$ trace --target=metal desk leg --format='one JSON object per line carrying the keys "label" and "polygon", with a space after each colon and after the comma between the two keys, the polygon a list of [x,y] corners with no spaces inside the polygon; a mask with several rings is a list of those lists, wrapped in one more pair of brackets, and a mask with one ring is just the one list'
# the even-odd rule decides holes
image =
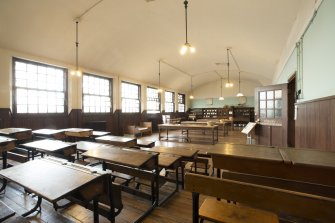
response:
{"label": "metal desk leg", "polygon": [[[24,217],[29,216],[31,214],[36,211],[39,213],[41,212],[41,207],[42,199],[39,195],[38,198],[38,200],[36,204],[32,209],[25,213],[20,216]],[[38,209],[40,210],[37,210]]]}
{"label": "metal desk leg", "polygon": [[93,211],[94,219],[94,223],[99,223],[99,218],[98,207],[98,203],[97,199],[94,199],[93,202]]}
{"label": "metal desk leg", "polygon": [[6,169],[7,167],[7,151],[3,151],[5,152],[2,152],[3,164],[3,169]]}

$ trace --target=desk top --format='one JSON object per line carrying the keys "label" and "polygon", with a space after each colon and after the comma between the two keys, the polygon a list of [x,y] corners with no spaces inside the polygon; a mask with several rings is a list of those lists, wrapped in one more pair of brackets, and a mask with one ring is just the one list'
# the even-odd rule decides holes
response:
{"label": "desk top", "polygon": [[97,137],[96,139],[97,141],[106,142],[110,142],[127,143],[132,141],[136,141],[136,138],[132,138],[119,136],[106,135],[106,136]]}
{"label": "desk top", "polygon": [[84,132],[93,131],[93,129],[78,128],[69,128],[65,129],[62,129],[62,131],[66,132],[70,132],[77,133]]}
{"label": "desk top", "polygon": [[40,159],[31,161],[5,169],[0,171],[0,175],[8,180],[20,185],[47,200],[51,202],[55,202],[63,198],[82,186],[100,177],[104,172],[91,168],[67,162],[54,161],[54,159]]}
{"label": "desk top", "polygon": [[318,150],[310,149],[286,148],[276,148],[261,146],[246,145],[232,144],[222,144],[220,149],[217,147],[210,150],[209,149],[207,153],[213,156],[217,155],[230,156],[235,157],[252,159],[259,160],[263,160],[277,162],[281,162],[288,163],[296,165],[309,165],[322,166],[326,167],[335,168],[335,152],[322,151]]}
{"label": "desk top", "polygon": [[60,133],[64,133],[65,131],[61,129],[62,130],[50,129],[40,129],[32,131],[34,134],[49,136]]}
{"label": "desk top", "polygon": [[3,128],[5,129],[0,129],[0,134],[3,135],[10,135],[23,132],[29,132],[33,131],[31,129],[21,128]]}
{"label": "desk top", "polygon": [[154,147],[152,148],[142,148],[143,150],[148,151],[160,153],[171,154],[179,156],[186,158],[193,158],[198,152],[199,151],[194,149],[183,147]]}
{"label": "desk top", "polygon": [[82,154],[82,156],[87,157],[93,158],[107,162],[109,162],[128,166],[138,168],[142,167],[147,162],[151,159],[152,159],[154,155],[147,153],[139,151],[135,151],[125,150],[113,147],[108,147],[104,148],[99,148],[91,149],[86,152]]}
{"label": "desk top", "polygon": [[77,146],[77,150],[86,152],[87,151],[91,149],[96,149],[101,148],[112,147],[112,145],[100,143],[95,142],[83,141],[80,141],[76,142]]}
{"label": "desk top", "polygon": [[16,140],[16,139],[4,137],[5,136],[0,136],[0,145],[6,145],[10,142],[15,142]]}
{"label": "desk top", "polygon": [[108,135],[110,134],[110,132],[98,131],[93,131],[92,136],[94,137],[98,137]]}
{"label": "desk top", "polygon": [[71,147],[75,146],[77,145],[73,143],[69,143],[57,140],[43,139],[45,140],[40,140],[27,143],[21,145],[27,148],[37,149],[38,150],[48,152],[54,152],[58,151]]}
{"label": "desk top", "polygon": [[160,167],[167,168],[168,168],[175,164],[175,163],[182,157],[171,154],[160,154],[158,157],[158,162]]}
{"label": "desk top", "polygon": [[218,128],[218,125],[209,126],[207,125],[202,125],[186,124],[160,124],[159,123],[158,128],[163,129],[213,129]]}

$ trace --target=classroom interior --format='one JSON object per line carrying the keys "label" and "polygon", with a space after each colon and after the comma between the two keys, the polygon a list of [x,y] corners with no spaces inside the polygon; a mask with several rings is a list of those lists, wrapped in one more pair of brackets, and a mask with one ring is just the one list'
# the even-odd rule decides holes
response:
{"label": "classroom interior", "polygon": [[335,136],[335,70],[334,66],[335,38],[335,0],[256,0],[252,1],[230,0],[136,0],[104,0],[70,1],[34,0],[28,1],[0,1],[0,222],[115,222],[119,223],[138,222],[187,222],[276,223],[335,222]]}

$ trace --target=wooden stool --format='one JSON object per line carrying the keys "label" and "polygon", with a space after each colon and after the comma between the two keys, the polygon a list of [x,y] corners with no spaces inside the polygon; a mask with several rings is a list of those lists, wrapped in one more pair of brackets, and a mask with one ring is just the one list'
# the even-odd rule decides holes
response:
{"label": "wooden stool", "polygon": [[228,223],[279,223],[277,215],[270,212],[252,208],[245,206],[232,204],[225,201],[218,201],[214,198],[207,198],[200,207],[199,212],[199,216],[202,220],[201,221],[202,223],[203,219],[215,222]]}

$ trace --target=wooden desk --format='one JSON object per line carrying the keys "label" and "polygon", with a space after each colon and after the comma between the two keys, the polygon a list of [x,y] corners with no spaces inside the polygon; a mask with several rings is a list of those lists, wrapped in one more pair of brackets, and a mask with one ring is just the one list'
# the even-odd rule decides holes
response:
{"label": "wooden desk", "polygon": [[[182,161],[188,161],[195,162],[195,161],[197,157],[198,150],[182,147],[155,147],[151,148],[142,148],[142,150],[159,153],[160,155],[163,154],[171,154],[182,157],[179,159]],[[184,188],[184,165],[180,165],[181,169],[182,180],[181,181],[182,188]]]}
{"label": "wooden desk", "polygon": [[139,139],[137,139],[137,146],[140,147],[151,148],[155,146],[155,141],[150,141]]}
{"label": "wooden desk", "polygon": [[40,140],[27,143],[23,144],[21,144],[22,147],[28,150],[28,156],[32,158],[34,161],[34,154],[36,150],[42,153],[45,153],[49,155],[67,159],[68,160],[72,162],[74,158],[71,156],[76,153],[76,144],[72,143],[69,143],[57,140],[43,139],[45,140]]}
{"label": "wooden desk", "polygon": [[104,148],[112,146],[107,144],[94,142],[86,141],[78,141],[77,143],[76,141],[77,149],[77,150],[81,152],[85,152],[91,149]]}
{"label": "wooden desk", "polygon": [[211,143],[214,144],[218,142],[218,127],[217,125],[209,126],[196,125],[186,124],[160,124],[158,125],[159,133],[159,140],[160,140],[165,137],[163,137],[161,136],[161,132],[162,130],[166,130],[166,140],[170,139],[169,138],[169,134],[168,136],[169,130],[185,130],[186,132],[186,137],[183,137],[190,143],[189,130],[197,130],[204,131],[208,130],[211,131],[212,135],[212,138]]}
{"label": "wooden desk", "polygon": [[65,132],[64,130],[48,129],[40,129],[32,131],[34,138],[38,138],[47,139],[51,138],[59,140],[64,140],[66,137]]}
{"label": "wooden desk", "polygon": [[[3,164],[3,169],[6,169],[7,167],[7,152],[13,150],[15,147],[15,143],[16,139],[9,138],[1,136],[0,137],[0,150],[2,158]],[[0,188],[0,192],[1,192],[6,188],[7,182],[4,178],[2,186]]]}
{"label": "wooden desk", "polygon": [[225,144],[220,148],[214,148],[210,153],[213,160],[213,167],[218,168],[218,177],[221,177],[220,169],[231,171],[227,173],[223,172],[224,176],[228,179],[243,181],[295,191],[335,198],[335,178],[329,176],[335,176],[335,152],[330,152],[308,149],[286,148],[274,148],[262,146]]}
{"label": "wooden desk", "polygon": [[[214,124],[217,125],[222,128],[223,132],[223,136],[227,136],[228,134],[228,129],[227,125],[231,122],[232,124],[232,121],[222,121],[224,122],[219,121],[215,121]],[[204,126],[208,125],[208,121],[182,121],[181,124],[192,125],[199,125]]]}
{"label": "wooden desk", "polygon": [[132,147],[136,145],[136,138],[131,138],[119,136],[105,135],[107,136],[97,137],[96,140],[97,142],[102,143],[108,144],[121,147]]}
{"label": "wooden desk", "polygon": [[[37,160],[31,161],[0,171],[0,176],[19,185],[32,192],[38,196],[38,201],[34,208],[22,215],[25,217],[36,211],[40,206],[43,198],[44,199],[52,203],[56,207],[59,200],[75,194],[80,194],[86,206],[92,199],[94,204],[94,222],[99,222],[98,197],[108,192],[111,184],[110,186],[110,175],[102,171],[66,162],[53,159],[39,159]],[[114,222],[114,208],[111,204],[110,212],[111,218],[111,222]]]}
{"label": "wooden desk", "polygon": [[6,128],[4,129],[0,129],[0,135],[8,137],[14,138],[21,141],[28,140],[32,139],[32,131],[31,129],[21,128]]}
{"label": "wooden desk", "polygon": [[93,132],[93,129],[77,128],[69,128],[61,130],[64,131],[66,136],[78,138],[86,138],[92,136]]}
{"label": "wooden desk", "polygon": [[123,185],[123,190],[143,197],[151,199],[153,205],[135,221],[139,222],[149,215],[154,208],[158,205],[159,199],[159,175],[158,158],[158,154],[146,153],[142,151],[138,151],[126,149],[121,149],[110,146],[106,148],[99,148],[91,149],[81,155],[84,157],[88,157],[103,161],[103,170],[110,169],[110,170],[126,174],[146,180],[152,182],[151,196],[143,192],[124,186]]}

